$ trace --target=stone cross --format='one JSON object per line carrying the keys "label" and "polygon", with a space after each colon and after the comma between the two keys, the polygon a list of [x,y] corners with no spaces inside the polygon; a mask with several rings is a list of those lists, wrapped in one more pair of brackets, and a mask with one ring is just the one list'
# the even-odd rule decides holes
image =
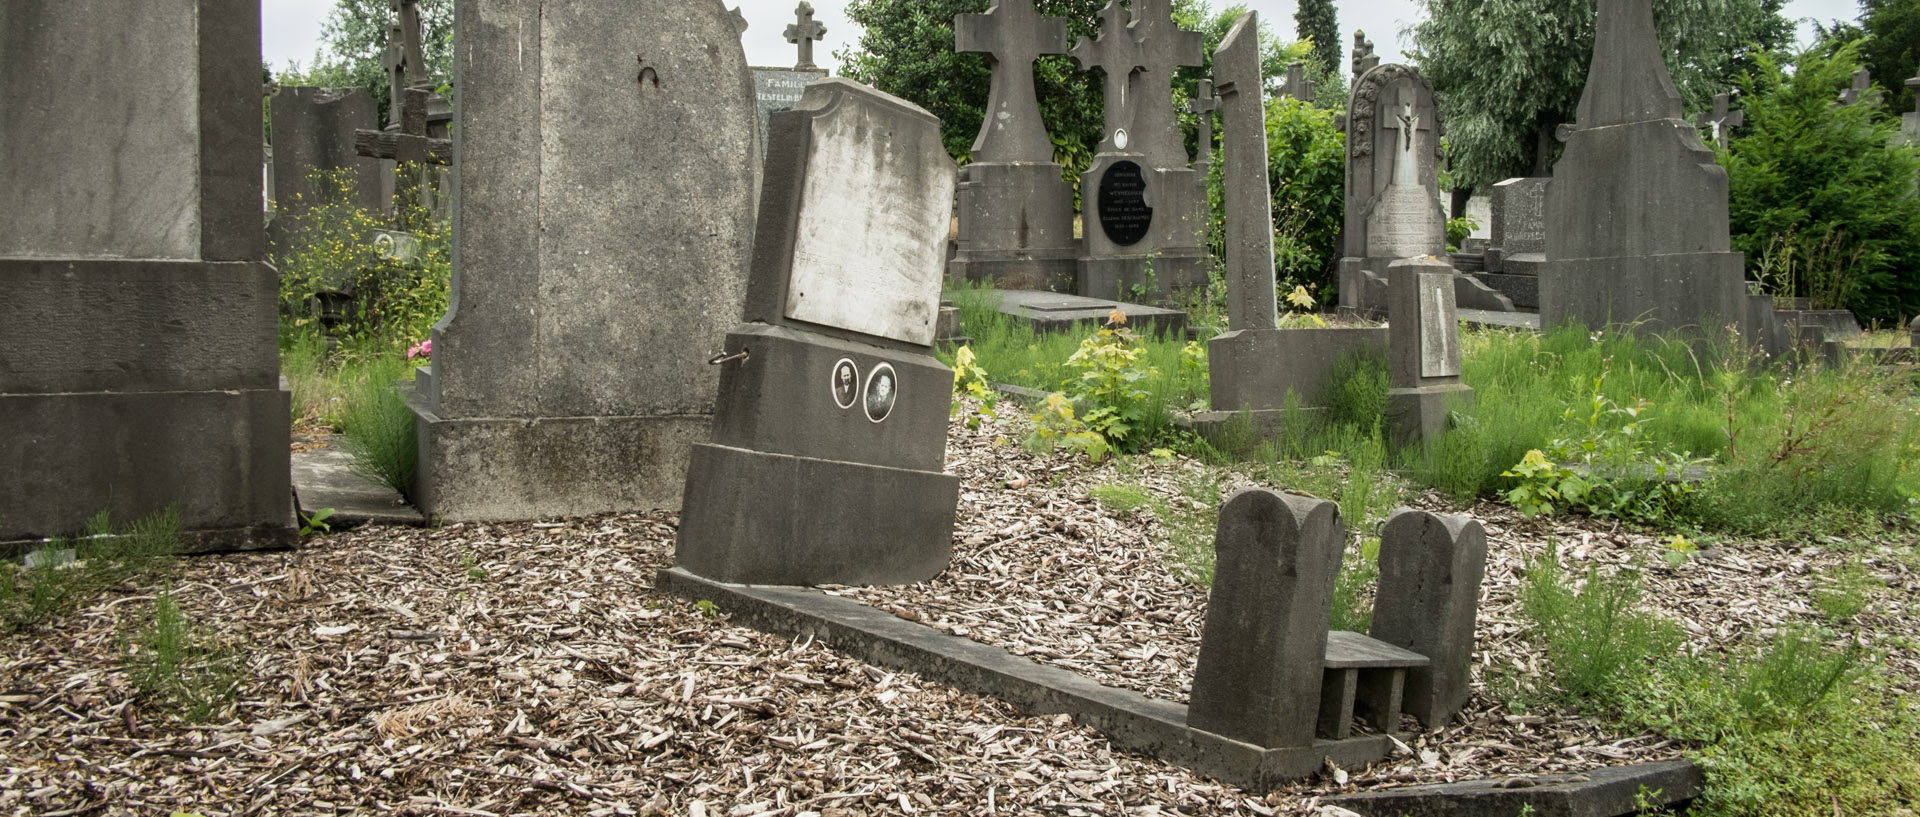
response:
{"label": "stone cross", "polygon": [[1853,72],[1851,85],[1840,93],[1839,100],[1839,105],[1852,105],[1864,100],[1870,104],[1876,104],[1879,100],[1879,93],[1872,89],[1871,73],[1868,69],[1862,68]]}
{"label": "stone cross", "polygon": [[1106,134],[1099,148],[1101,153],[1128,150],[1132,144],[1131,130],[1134,119],[1134,99],[1130,96],[1133,74],[1144,68],[1144,53],[1127,22],[1127,13],[1118,0],[1111,0],[1100,12],[1100,34],[1095,38],[1082,37],[1069,53],[1077,69],[1084,72],[1098,68],[1105,75],[1104,98]]}
{"label": "stone cross", "polygon": [[1303,62],[1290,62],[1288,68],[1287,78],[1281,90],[1282,94],[1304,102],[1313,102],[1315,98],[1314,83],[1305,76],[1305,67]]}
{"label": "stone cross", "polygon": [[386,54],[386,65],[391,83],[390,122],[385,130],[356,130],[354,136],[355,149],[359,155],[405,162],[420,162],[450,166],[453,152],[451,140],[427,137],[428,99],[432,92],[427,87],[421,45],[420,20],[416,0],[391,0],[395,15],[390,31]]}
{"label": "stone cross", "polygon": [[[1271,191],[1268,184],[1265,109],[1257,34],[1257,14],[1248,12],[1236,22],[1215,52],[1213,66],[1220,83],[1225,169],[1223,180],[1224,239],[1227,258],[1229,330],[1277,330]],[[1202,92],[1211,97],[1212,83],[1202,80]]]}
{"label": "stone cross", "polygon": [[1213,127],[1213,112],[1220,107],[1220,99],[1216,94],[1213,80],[1203,79],[1199,81],[1196,95],[1185,104],[1185,111],[1196,115],[1198,135],[1198,153],[1194,161],[1195,166],[1210,164],[1212,159]]}
{"label": "stone cross", "polygon": [[1134,0],[1134,22],[1131,29],[1142,50],[1144,69],[1135,74],[1132,89],[1135,99],[1134,121],[1136,150],[1146,155],[1151,166],[1162,168],[1186,168],[1189,160],[1173,109],[1171,84],[1173,74],[1178,68],[1204,66],[1203,37],[1199,32],[1181,30],[1171,16],[1171,0]]}
{"label": "stone cross", "polygon": [[1400,709],[1415,716],[1429,732],[1445,727],[1469,698],[1477,605],[1489,546],[1482,523],[1467,516],[1442,515],[1402,507],[1390,514],[1381,531],[1378,591],[1369,635],[1374,639],[1429,657],[1429,666],[1410,668]]}
{"label": "stone cross", "polygon": [[1419,144],[1427,143],[1418,137],[1419,131],[1431,131],[1434,123],[1418,115],[1418,96],[1410,86],[1402,85],[1398,92],[1398,98],[1379,126],[1384,129],[1398,132],[1400,136],[1393,140],[1392,146],[1396,155],[1394,184],[1419,184],[1418,174]]}
{"label": "stone cross", "polygon": [[784,36],[787,42],[798,45],[798,59],[795,70],[810,70],[818,68],[813,61],[813,42],[824,38],[827,28],[813,19],[814,9],[809,2],[800,2],[795,10],[796,22],[785,29]]}
{"label": "stone cross", "polygon": [[1041,55],[1067,54],[1068,38],[1065,18],[1039,16],[1030,0],[997,0],[985,14],[958,14],[954,22],[956,53],[987,53],[991,69],[991,89],[985,117],[973,148],[974,161],[999,162],[1051,162],[1052,145],[1039,109],[1033,76],[1033,63]]}
{"label": "stone cross", "polygon": [[1354,43],[1351,56],[1352,74],[1356,80],[1377,65],[1381,62],[1375,52],[1373,44],[1366,38],[1363,31],[1356,30],[1354,34]]}
{"label": "stone cross", "polygon": [[1742,125],[1744,121],[1744,110],[1730,108],[1730,96],[1724,92],[1714,95],[1712,112],[1700,114],[1696,121],[1696,127],[1712,129],[1714,139],[1719,148],[1724,150],[1728,147],[1731,130]]}

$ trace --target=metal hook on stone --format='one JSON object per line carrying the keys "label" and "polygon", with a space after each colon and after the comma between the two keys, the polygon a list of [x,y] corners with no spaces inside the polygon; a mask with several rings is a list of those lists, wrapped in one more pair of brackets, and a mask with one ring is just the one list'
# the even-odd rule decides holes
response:
{"label": "metal hook on stone", "polygon": [[748,359],[749,354],[749,350],[743,347],[743,349],[736,353],[730,354],[723,352],[709,359],[709,365],[719,365],[736,360],[744,361]]}

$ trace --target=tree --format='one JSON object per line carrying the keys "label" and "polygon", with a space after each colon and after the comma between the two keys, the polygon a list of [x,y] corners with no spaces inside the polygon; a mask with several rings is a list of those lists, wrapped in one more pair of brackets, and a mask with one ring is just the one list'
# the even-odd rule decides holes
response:
{"label": "tree", "polygon": [[[1511,176],[1548,174],[1560,147],[1553,135],[1560,124],[1572,122],[1585,83],[1595,36],[1594,0],[1420,0],[1427,17],[1413,29],[1411,59],[1442,95],[1454,181],[1461,187],[1482,189]],[[1783,31],[1778,0],[1655,0],[1656,20],[1669,68],[1691,111],[1705,109],[1713,94],[1727,90],[1734,67],[1767,49]]]}
{"label": "tree", "polygon": [[[322,27],[323,48],[316,51],[311,68],[303,72],[293,65],[279,76],[279,84],[336,87],[364,87],[373,98],[384,126],[392,89],[383,63],[393,13],[390,0],[339,0]],[[452,82],[453,0],[419,0],[422,34],[422,44],[429,80],[437,86]]]}
{"label": "tree", "polygon": [[1318,73],[1337,72],[1341,55],[1341,42],[1335,9],[1332,0],[1301,0],[1294,16],[1297,38],[1302,41],[1310,41],[1313,47],[1312,56],[1313,70]]}
{"label": "tree", "polygon": [[1719,157],[1729,176],[1733,249],[1745,251],[1752,276],[1784,296],[1813,297],[1824,306],[1849,308],[1865,320],[1889,320],[1920,313],[1920,250],[1911,239],[1920,232],[1920,201],[1915,192],[1916,174],[1920,174],[1920,149],[1894,139],[1895,123],[1878,105],[1867,102],[1835,107],[1834,99],[1857,67],[1861,43],[1848,43],[1827,56],[1820,47],[1798,56],[1791,76],[1770,56],[1758,55],[1755,71],[1738,78],[1748,126]]}
{"label": "tree", "polygon": [[1920,4],[1910,0],[1862,0],[1861,28],[1872,37],[1860,46],[1860,56],[1875,78],[1888,90],[1889,109],[1896,114],[1915,110],[1914,94],[1905,90],[1903,84],[1906,79],[1920,74]]}

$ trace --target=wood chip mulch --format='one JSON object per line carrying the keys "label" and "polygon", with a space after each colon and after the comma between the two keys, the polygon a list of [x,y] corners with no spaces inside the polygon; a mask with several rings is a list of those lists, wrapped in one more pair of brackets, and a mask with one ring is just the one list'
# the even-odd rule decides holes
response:
{"label": "wood chip mulch", "polygon": [[[1500,505],[1471,509],[1488,527],[1492,552],[1483,589],[1474,699],[1454,726],[1409,737],[1388,761],[1363,769],[1338,769],[1281,792],[1250,793],[1112,747],[1096,732],[1057,718],[1025,717],[1006,704],[842,657],[818,645],[763,635],[653,589],[654,574],[671,563],[674,515],[660,512],[517,524],[454,524],[438,529],[368,528],[316,537],[298,552],[196,556],[176,571],[171,590],[196,626],[223,645],[241,667],[235,702],[210,724],[186,723],[138,693],[124,670],[130,637],[150,621],[157,583],[127,584],[48,624],[0,638],[0,811],[15,814],[590,814],[723,816],[934,812],[1091,815],[1320,814],[1319,796],[1367,787],[1560,772],[1671,758],[1688,748],[1654,735],[1614,734],[1570,712],[1511,713],[1485,689],[1489,669],[1542,684],[1542,657],[1522,632],[1515,596],[1525,561],[1556,541],[1567,566],[1642,564],[1648,579],[1647,604],[1684,623],[1694,649],[1727,649],[1748,634],[1815,617],[1808,598],[1848,556],[1829,543],[1721,543],[1676,568],[1658,559],[1659,538],[1592,521],[1522,520]],[[995,440],[1020,437],[1017,418],[969,430],[956,423],[949,438],[949,468],[965,480],[952,567],[934,581],[909,587],[831,589],[906,617],[1153,696],[1185,701],[1207,598],[1168,565],[1165,528],[1148,511],[1108,512],[1089,497],[1093,485],[1126,480],[1173,498],[1194,462],[1091,465],[1064,455],[1037,455]],[[1920,581],[1890,545],[1869,546],[1863,559],[1877,589],[1853,630],[1885,654],[1884,671],[1920,680],[1920,660],[1903,634],[1920,631],[1914,600]]]}

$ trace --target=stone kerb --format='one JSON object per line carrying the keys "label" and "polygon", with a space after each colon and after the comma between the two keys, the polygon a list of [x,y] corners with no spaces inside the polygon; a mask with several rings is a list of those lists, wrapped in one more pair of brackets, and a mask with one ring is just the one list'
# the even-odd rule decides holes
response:
{"label": "stone kerb", "polygon": [[1409,669],[1401,710],[1416,717],[1429,732],[1446,726],[1468,699],[1477,607],[1487,554],[1486,534],[1481,522],[1466,516],[1444,515],[1402,507],[1390,514],[1381,532],[1380,571],[1370,635],[1373,639],[1429,657],[1430,665]]}
{"label": "stone kerb", "polygon": [[1266,748],[1311,745],[1316,727],[1333,592],[1345,541],[1345,528],[1335,503],[1248,487],[1231,495],[1220,507],[1215,574],[1188,710],[1190,726]]}
{"label": "stone kerb", "polygon": [[795,109],[775,114],[744,322],[725,337],[711,441],[693,447],[675,563],[706,579],[759,584],[904,583],[929,579],[947,565],[959,479],[942,473],[952,372],[931,355],[938,315],[945,229],[951,208],[956,168],[939,141],[939,121],[914,105],[849,80],[831,77],[811,85]]}

